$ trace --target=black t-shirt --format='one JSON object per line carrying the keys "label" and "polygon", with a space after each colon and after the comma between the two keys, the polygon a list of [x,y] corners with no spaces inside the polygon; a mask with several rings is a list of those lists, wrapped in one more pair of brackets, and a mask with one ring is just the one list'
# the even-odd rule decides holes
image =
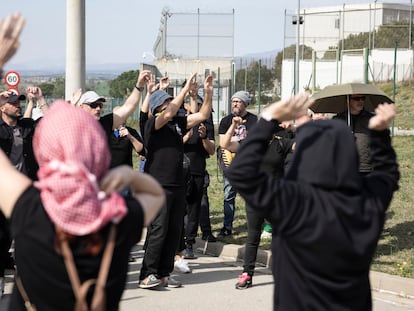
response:
{"label": "black t-shirt", "polygon": [[[242,118],[242,119],[247,121],[236,128],[233,134],[233,136],[237,136],[242,140],[246,137],[249,130],[257,121],[257,116],[249,112],[247,112]],[[233,113],[222,118],[219,125],[219,134],[225,134],[230,126],[231,126],[232,120],[234,116]]]}
{"label": "black t-shirt", "polygon": [[[41,201],[39,190],[31,186],[21,195],[16,204],[11,219],[11,232],[15,242],[15,250],[16,262],[23,285],[32,303],[34,303],[38,310],[47,311],[64,310],[73,311],[75,298],[62,257],[55,252],[54,248],[55,230],[54,225],[45,211]],[[131,198],[126,200],[128,213],[117,226],[116,243],[107,282],[106,296],[107,300],[107,310],[117,310],[127,278],[129,253],[132,247],[140,240],[143,224],[143,210],[138,201]],[[102,254],[95,257],[82,254],[80,247],[71,247],[81,282],[91,278],[96,278],[99,270]],[[14,287],[10,303],[9,310],[18,311],[26,311],[18,289]],[[109,232],[110,224],[100,230],[106,241]]]}
{"label": "black t-shirt", "polygon": [[[113,123],[113,113],[110,113],[100,118],[99,121],[105,132],[108,138],[110,137],[112,133]],[[109,140],[108,141],[109,143]]]}
{"label": "black t-shirt", "polygon": [[[206,167],[206,160],[209,156],[208,152],[204,148],[202,140],[198,133],[198,125],[191,129],[193,132],[192,136],[189,139],[184,145],[184,150],[185,154],[189,157],[190,161],[190,174],[195,175],[204,176]],[[210,118],[203,122],[206,128],[206,134],[209,140],[214,140],[214,126],[211,115]]]}
{"label": "black t-shirt", "polygon": [[[132,167],[133,165],[132,154],[135,150],[132,143],[126,136],[122,137],[116,137],[113,130],[109,138],[109,145],[112,157],[110,168],[125,164]],[[130,134],[142,143],[142,139],[136,130],[128,126],[126,126]],[[140,151],[140,154],[146,154],[142,151]]]}
{"label": "black t-shirt", "polygon": [[183,143],[182,138],[186,131],[187,119],[186,117],[176,117],[161,128],[157,130],[155,128],[155,123],[156,117],[152,117],[145,123],[144,142],[147,149],[147,155],[145,167],[145,171],[154,177],[162,186],[175,187],[184,186],[183,161]]}
{"label": "black t-shirt", "polygon": [[294,140],[282,136],[284,133],[279,130],[278,132],[274,134],[270,142],[269,141],[269,146],[263,158],[261,165],[261,171],[265,172],[272,175],[276,177],[283,177],[284,175],[287,158],[288,154],[292,152],[292,147]]}
{"label": "black t-shirt", "polygon": [[[99,121],[105,132],[110,150],[111,154],[111,162],[110,167],[112,168],[121,165],[126,165],[133,166],[132,153],[134,149],[132,144],[130,140],[126,137],[115,137],[113,129],[113,113],[111,113],[101,117]],[[138,140],[138,141],[142,142],[142,139],[136,130],[128,126],[126,126],[130,134]],[[144,152],[140,152],[140,154],[144,154]]]}

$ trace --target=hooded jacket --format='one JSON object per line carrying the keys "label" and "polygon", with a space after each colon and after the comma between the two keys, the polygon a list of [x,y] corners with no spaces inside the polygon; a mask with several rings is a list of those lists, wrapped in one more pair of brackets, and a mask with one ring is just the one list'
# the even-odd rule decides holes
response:
{"label": "hooded jacket", "polygon": [[271,221],[273,230],[272,250],[273,256],[272,269],[275,280],[274,303],[274,310],[370,310],[372,306],[369,278],[369,270],[384,223],[385,214],[393,195],[398,188],[399,172],[395,153],[390,143],[389,131],[371,132],[371,150],[373,170],[368,176],[361,177],[358,172],[359,164],[358,155],[353,136],[346,124],[338,120],[325,120],[310,122],[298,128],[296,147],[291,164],[285,178],[279,179],[260,172],[259,167],[271,136],[278,126],[277,120],[269,122],[261,119],[250,132],[225,175],[247,203]]}

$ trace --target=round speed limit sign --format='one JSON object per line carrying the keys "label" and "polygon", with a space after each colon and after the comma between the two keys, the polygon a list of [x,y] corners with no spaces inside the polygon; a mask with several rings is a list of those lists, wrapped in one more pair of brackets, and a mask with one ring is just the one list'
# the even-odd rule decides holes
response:
{"label": "round speed limit sign", "polygon": [[18,85],[19,85],[20,81],[20,76],[17,72],[13,71],[9,71],[11,72],[7,72],[4,77],[5,83],[10,87],[14,87]]}

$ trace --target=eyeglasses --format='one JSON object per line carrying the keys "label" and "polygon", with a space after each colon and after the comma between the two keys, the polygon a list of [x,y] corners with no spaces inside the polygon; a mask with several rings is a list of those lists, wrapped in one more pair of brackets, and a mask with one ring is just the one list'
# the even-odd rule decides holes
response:
{"label": "eyeglasses", "polygon": [[365,96],[354,96],[356,97],[351,97],[351,100],[360,101],[365,101]]}
{"label": "eyeglasses", "polygon": [[103,103],[101,102],[93,102],[91,103],[84,103],[86,104],[92,108],[92,109],[96,109],[98,107],[102,109],[103,105]]}

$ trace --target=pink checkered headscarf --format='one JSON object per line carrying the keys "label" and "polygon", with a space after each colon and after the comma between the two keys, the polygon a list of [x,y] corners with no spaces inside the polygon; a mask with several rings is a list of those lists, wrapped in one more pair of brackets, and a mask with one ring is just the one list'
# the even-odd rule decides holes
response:
{"label": "pink checkered headscarf", "polygon": [[88,234],[97,231],[111,221],[118,222],[124,217],[127,212],[125,202],[119,194],[113,192],[109,197],[99,190],[98,183],[108,169],[110,162],[110,155],[105,134],[100,124],[86,111],[60,100],[54,103],[40,122],[36,129],[34,137],[34,152],[40,167],[38,173],[39,181],[34,184],[41,192],[41,200],[46,211],[52,221],[68,233],[79,236]]}

